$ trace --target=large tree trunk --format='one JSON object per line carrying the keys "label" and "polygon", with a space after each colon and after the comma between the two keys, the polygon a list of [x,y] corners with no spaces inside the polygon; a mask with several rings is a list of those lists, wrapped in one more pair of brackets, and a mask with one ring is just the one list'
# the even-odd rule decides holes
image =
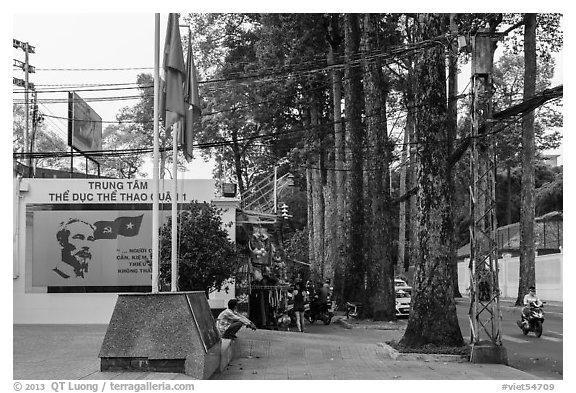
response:
{"label": "large tree trunk", "polygon": [[[458,46],[454,39],[454,43],[449,47],[448,54],[448,70],[449,74],[448,87],[448,139],[447,143],[449,156],[453,153],[455,140],[457,133],[457,123],[458,113],[457,109],[458,81]],[[451,274],[455,297],[462,297],[459,291],[458,278],[457,242],[454,225],[454,210],[450,208],[450,220],[453,228],[450,246],[450,274]],[[453,167],[449,167],[448,174],[449,202],[450,206],[455,206],[455,184]],[[458,29],[456,22],[456,14],[450,14],[449,21],[451,33],[457,35]]]}
{"label": "large tree trunk", "polygon": [[[308,251],[308,260],[311,265],[311,269],[313,272],[315,266],[314,231],[314,210],[313,187],[313,172],[312,143],[312,139],[308,136],[305,141],[306,167],[305,171],[306,175],[307,216]],[[304,122],[309,128],[311,124],[309,118],[309,111],[304,111],[305,118]]]}
{"label": "large tree trunk", "polygon": [[336,196],[337,190],[336,185],[335,174],[332,169],[334,166],[333,154],[328,159],[326,175],[326,184],[323,190],[323,194],[325,210],[324,219],[324,267],[322,273],[322,277],[323,281],[330,279],[333,283],[334,275],[335,262],[338,255],[338,231],[339,223],[336,205]]}
{"label": "large tree trunk", "polygon": [[[398,249],[398,255],[396,269],[399,272],[403,270],[406,258],[405,254],[406,248],[406,201],[401,201],[399,205],[399,226]],[[409,145],[408,121],[404,130],[404,138],[401,156],[400,167],[400,174],[399,195],[404,195],[407,190],[406,186],[408,153]]]}
{"label": "large tree trunk", "polygon": [[[422,52],[419,57],[416,68],[418,87],[416,96],[418,111],[416,116],[417,122],[417,139],[419,143],[418,186],[418,199],[419,257],[417,261],[411,314],[401,344],[411,347],[419,347],[426,344],[460,346],[464,344],[457,317],[452,280],[450,273],[450,251],[452,236],[451,214],[447,168],[449,155],[447,146],[445,142],[448,137],[445,56],[441,45]],[[425,41],[444,34],[441,16],[433,14],[423,14],[420,18],[420,29],[419,40]]]}
{"label": "large tree trunk", "polygon": [[242,157],[242,153],[241,148],[238,142],[238,136],[237,132],[233,131],[232,134],[232,142],[233,142],[231,147],[233,152],[235,173],[238,184],[239,191],[239,195],[243,195],[246,191],[246,187],[244,183],[244,174],[242,169],[242,165],[241,161]]}
{"label": "large tree trunk", "polygon": [[[364,72],[363,86],[365,99],[367,144],[368,157],[366,169],[368,179],[367,186],[367,212],[366,223],[368,244],[367,245],[367,290],[365,296],[366,300],[364,309],[366,317],[371,317],[375,320],[395,320],[395,297],[393,276],[394,272],[390,250],[392,245],[391,236],[391,216],[390,207],[389,172],[390,153],[388,143],[386,120],[386,107],[387,87],[383,73],[381,62],[377,59],[363,60]],[[365,14],[363,18],[363,52],[372,53],[378,49],[384,49],[378,42],[379,15],[374,14]]]}
{"label": "large tree trunk", "polygon": [[507,162],[506,167],[506,225],[512,224],[512,189],[511,168],[511,164]]}
{"label": "large tree trunk", "polygon": [[[325,227],[324,223],[325,207],[323,191],[324,180],[322,172],[323,164],[322,153],[316,149],[311,153],[314,158],[311,160],[312,166],[312,191],[313,207],[312,211],[313,215],[313,237],[314,243],[313,247],[314,253],[314,258],[312,262],[312,270],[318,280],[323,278],[325,265],[324,256],[324,245]],[[314,131],[315,138],[318,144],[322,142],[322,134],[318,110],[315,104],[311,103],[311,121]]]}
{"label": "large tree trunk", "polygon": [[[409,133],[409,161],[408,176],[409,184],[408,189],[411,190],[418,186],[417,172],[418,164],[418,158],[416,140],[416,132],[417,128],[416,121],[416,103],[414,94],[416,89],[416,75],[413,73],[409,78],[410,89],[411,93],[408,99],[407,129]],[[412,195],[408,202],[408,213],[409,221],[408,228],[409,240],[408,245],[409,253],[409,257],[404,266],[404,271],[409,272],[410,268],[415,266],[419,256],[417,214],[418,214],[417,195]]]}
{"label": "large tree trunk", "polygon": [[348,201],[349,207],[346,226],[349,232],[346,256],[346,265],[344,297],[349,301],[358,301],[362,299],[365,286],[364,281],[365,276],[363,246],[364,235],[363,194],[363,130],[361,118],[362,112],[362,98],[361,68],[358,63],[360,36],[358,14],[345,14],[345,55],[346,59],[345,74],[345,82],[346,133],[349,135],[350,161],[347,183]]}
{"label": "large tree trunk", "polygon": [[[407,113],[405,131],[407,135],[406,147],[409,155],[407,173],[407,189],[411,190],[417,187],[417,149],[415,133],[416,132],[415,115],[416,111],[415,94],[417,83],[415,72],[414,56],[405,60],[405,65],[407,69],[406,83],[404,97]],[[415,266],[418,256],[418,246],[417,242],[418,234],[416,222],[417,208],[416,199],[416,195],[412,195],[407,202],[407,206],[408,228],[407,227],[408,241],[407,248],[408,254],[408,258],[404,258],[403,272],[408,272],[411,266]],[[414,36],[415,32],[415,23],[410,19],[406,21],[407,42],[416,43]],[[413,276],[407,276],[410,283],[412,283]]]}
{"label": "large tree trunk", "polygon": [[[334,230],[332,241],[326,244],[327,253],[326,258],[327,264],[331,264],[331,272],[326,274],[327,278],[331,279],[334,284],[334,291],[333,295],[336,301],[340,303],[343,299],[342,287],[340,283],[344,265],[342,256],[345,234],[344,228],[345,192],[344,162],[345,158],[344,149],[344,135],[342,121],[342,110],[341,106],[342,96],[342,73],[340,69],[332,68],[331,74],[333,106],[334,142],[334,151],[332,163],[329,167],[335,169],[329,172],[327,183],[332,189],[327,192],[332,194],[332,201],[327,195],[326,204],[332,218],[326,220],[326,226]],[[339,52],[342,39],[339,26],[339,14],[329,15],[328,38],[329,44],[328,65],[336,65],[336,57]]]}
{"label": "large tree trunk", "polygon": [[[524,296],[527,292],[529,286],[535,285],[535,248],[534,229],[535,207],[535,187],[534,168],[535,146],[534,123],[534,111],[523,113],[522,130],[522,164],[520,226],[520,255],[518,296],[516,302],[517,306],[521,304]],[[525,65],[524,88],[524,101],[529,99],[535,95],[536,70],[536,14],[524,14],[524,51]]]}

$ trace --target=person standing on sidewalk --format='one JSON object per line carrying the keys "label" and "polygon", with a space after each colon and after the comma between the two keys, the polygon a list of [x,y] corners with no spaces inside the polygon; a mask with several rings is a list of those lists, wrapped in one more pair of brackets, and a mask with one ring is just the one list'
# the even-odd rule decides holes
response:
{"label": "person standing on sidewalk", "polygon": [[299,283],[293,293],[294,304],[293,305],[294,315],[295,313],[297,327],[300,332],[304,332],[304,314],[306,297],[305,296],[304,285],[301,284],[303,283]]}
{"label": "person standing on sidewalk", "polygon": [[253,330],[257,330],[254,323],[236,311],[238,301],[235,299],[230,299],[228,302],[228,308],[222,311],[217,318],[216,325],[221,337],[227,339],[235,339],[237,338],[236,334],[243,325],[249,327]]}

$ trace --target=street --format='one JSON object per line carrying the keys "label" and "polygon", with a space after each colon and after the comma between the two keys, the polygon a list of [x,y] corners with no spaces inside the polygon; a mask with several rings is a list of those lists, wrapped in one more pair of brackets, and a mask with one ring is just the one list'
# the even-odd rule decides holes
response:
{"label": "street", "polygon": [[[520,314],[520,308],[508,306],[501,307],[503,319],[501,328],[502,330],[503,344],[507,351],[509,366],[532,374],[544,380],[557,380],[563,378],[563,321],[561,315],[556,312],[545,312],[544,333],[539,339],[532,332],[525,336],[515,323]],[[359,343],[378,342],[384,342],[392,336],[395,341],[402,338],[408,319],[399,319],[396,325],[399,329],[393,330],[370,329],[365,326],[366,322],[356,325],[357,321],[349,320],[355,329],[344,329],[340,324],[334,323],[326,326],[319,322],[312,324],[305,323],[306,334],[317,335],[325,335],[354,336]],[[458,317],[463,338],[468,342],[470,338],[470,328],[468,316],[469,305],[466,299],[460,299],[457,303]]]}
{"label": "street", "polygon": [[[547,313],[544,307],[545,316],[544,329],[542,336],[538,339],[532,332],[525,336],[515,323],[520,318],[520,308],[501,306],[502,316],[502,323],[501,327],[503,344],[507,351],[509,366],[525,371],[546,380],[563,378],[563,320],[561,316],[554,312]],[[468,315],[469,302],[462,300],[457,303],[458,316],[462,334],[466,340],[470,340],[470,327]]]}

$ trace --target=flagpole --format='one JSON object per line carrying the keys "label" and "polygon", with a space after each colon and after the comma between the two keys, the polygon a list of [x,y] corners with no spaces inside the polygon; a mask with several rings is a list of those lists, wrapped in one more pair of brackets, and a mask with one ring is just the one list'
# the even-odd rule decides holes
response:
{"label": "flagpole", "polygon": [[172,204],[172,224],[171,261],[171,292],[176,292],[177,290],[178,271],[177,260],[178,253],[177,242],[177,154],[178,132],[181,126],[181,121],[172,125],[173,161]]}
{"label": "flagpole", "polygon": [[160,36],[160,13],[155,13],[155,33],[154,56],[154,128],[153,161],[153,182],[152,186],[153,192],[152,232],[152,293],[158,293],[158,286],[159,270],[158,265],[159,243],[159,235],[158,231],[159,225],[159,95],[160,79],[159,70]]}

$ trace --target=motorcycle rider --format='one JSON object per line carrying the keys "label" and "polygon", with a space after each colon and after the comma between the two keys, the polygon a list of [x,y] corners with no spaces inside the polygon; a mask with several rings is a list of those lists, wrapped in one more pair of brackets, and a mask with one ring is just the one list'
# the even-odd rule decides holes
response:
{"label": "motorcycle rider", "polygon": [[522,310],[522,320],[525,321],[528,319],[530,312],[530,308],[532,304],[537,307],[542,307],[543,303],[536,294],[536,290],[534,286],[529,286],[529,293],[524,296],[523,302],[524,306]]}
{"label": "motorcycle rider", "polygon": [[315,300],[311,306],[313,306],[315,313],[322,313],[327,307],[329,292],[329,288],[328,284],[317,283],[318,288],[316,293]]}

